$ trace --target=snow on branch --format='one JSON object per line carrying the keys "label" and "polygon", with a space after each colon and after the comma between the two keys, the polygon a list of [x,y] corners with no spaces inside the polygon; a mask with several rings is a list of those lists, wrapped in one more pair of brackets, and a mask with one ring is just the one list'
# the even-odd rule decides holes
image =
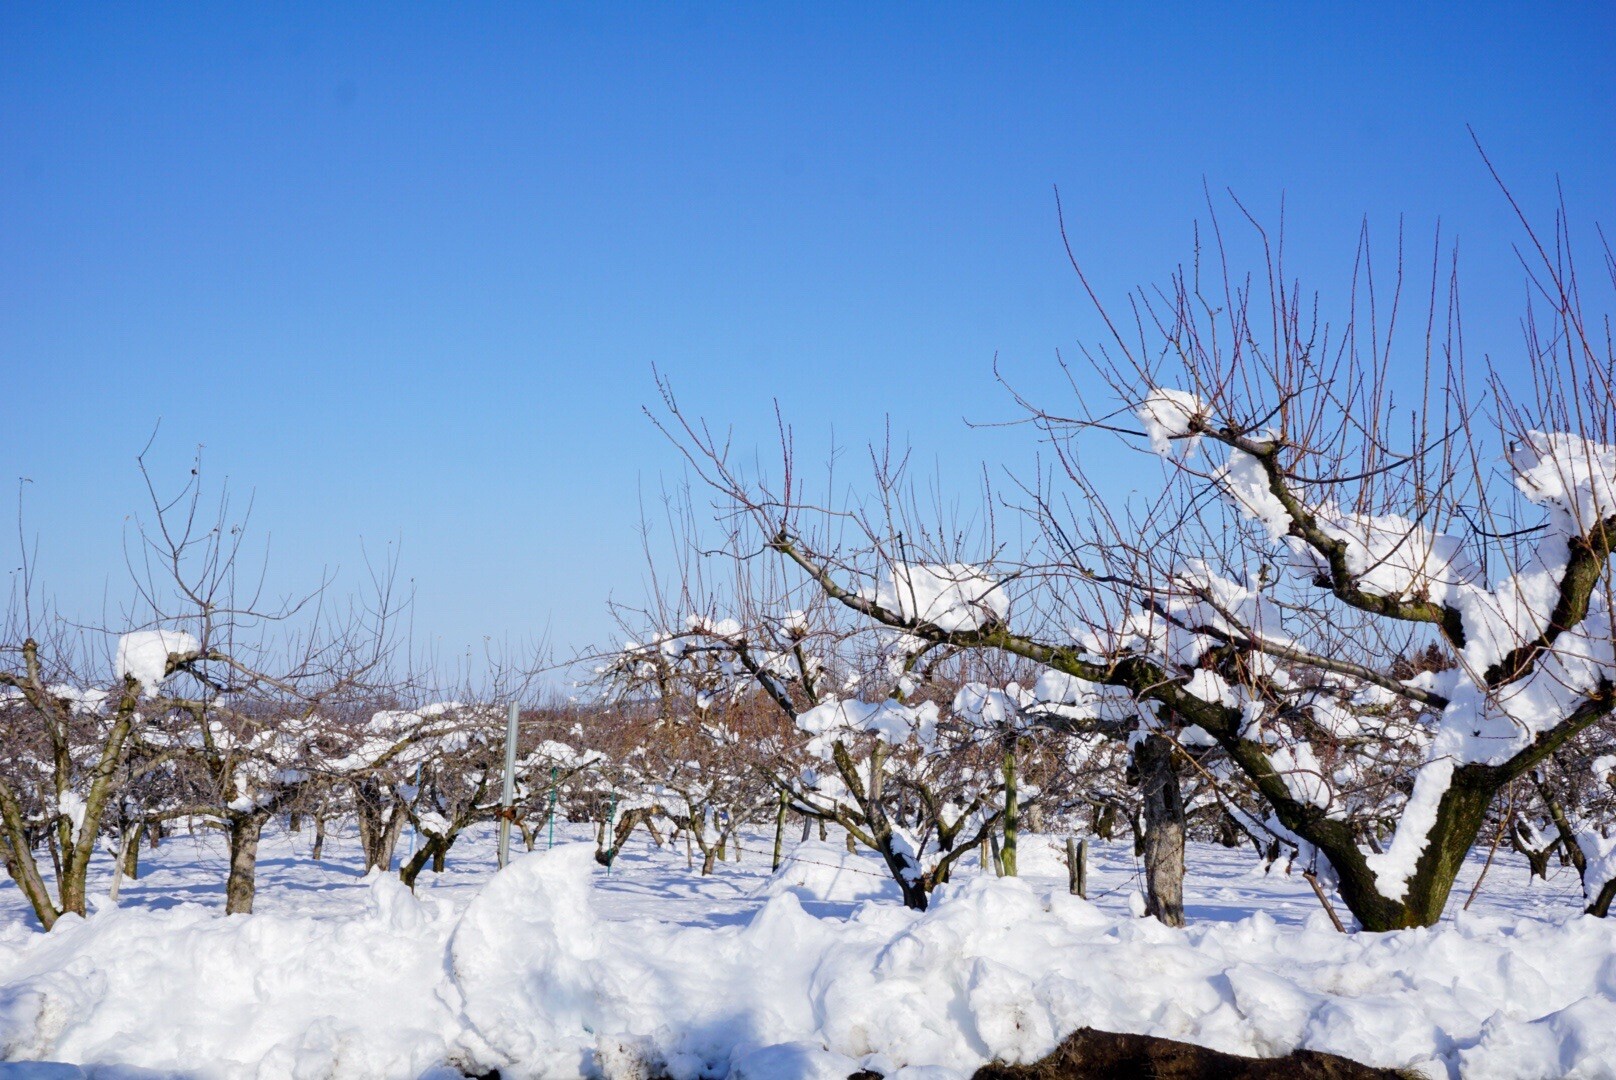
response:
{"label": "snow on branch", "polygon": [[906,621],[931,624],[948,633],[979,630],[1007,622],[1010,602],[999,584],[979,567],[968,564],[917,564],[895,563],[888,568],[872,598],[880,607],[897,614]]}
{"label": "snow on branch", "polygon": [[169,661],[171,656],[188,656],[199,654],[201,650],[200,642],[191,634],[183,631],[155,629],[124,634],[119,639],[115,663],[115,673],[118,679],[134,678],[146,696],[154,695],[162,682],[170,676]]}

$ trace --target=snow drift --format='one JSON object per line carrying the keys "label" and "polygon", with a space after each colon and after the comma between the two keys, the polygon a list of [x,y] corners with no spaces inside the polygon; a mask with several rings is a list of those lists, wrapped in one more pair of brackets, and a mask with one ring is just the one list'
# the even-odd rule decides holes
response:
{"label": "snow drift", "polygon": [[365,912],[322,919],[284,914],[222,917],[190,904],[159,911],[105,909],[45,935],[13,925],[0,933],[0,1057],[128,1065],[194,1077],[438,1076],[446,1066],[518,1077],[731,1077],[737,1080],[842,1077],[863,1067],[912,1080],[967,1077],[987,1060],[1034,1061],[1077,1026],[1169,1036],[1240,1054],[1277,1055],[1302,1046],[1442,1077],[1608,1076],[1616,1054],[1616,925],[1583,916],[1557,923],[1462,914],[1451,926],[1390,934],[1339,935],[1319,918],[1305,927],[1282,927],[1265,915],[1180,929],[1107,915],[1088,902],[1017,879],[975,877],[941,888],[925,914],[882,902],[843,906],[846,917],[812,915],[799,897],[836,889],[836,883],[784,867],[748,922],[712,927],[601,918],[592,894],[593,850],[580,844],[518,858],[456,915],[450,903],[413,897],[388,876],[375,878]]}

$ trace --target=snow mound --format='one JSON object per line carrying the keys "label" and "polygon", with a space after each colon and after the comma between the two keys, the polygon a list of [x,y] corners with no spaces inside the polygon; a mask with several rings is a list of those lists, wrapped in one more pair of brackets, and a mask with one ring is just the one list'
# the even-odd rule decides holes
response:
{"label": "snow mound", "polygon": [[234,1077],[271,1076],[416,1076],[450,1056],[451,1017],[440,999],[445,941],[454,920],[449,908],[420,903],[392,876],[375,881],[368,912],[353,920],[258,914],[220,918],[212,909],[186,904],[164,911],[106,908],[86,919],[66,916],[51,932],[31,935],[17,954],[0,961],[0,1059],[58,1061],[148,1069],[166,1075]]}
{"label": "snow mound", "polygon": [[843,844],[807,840],[787,854],[780,868],[753,891],[753,897],[768,898],[791,894],[801,900],[848,903],[875,900],[897,900],[902,896],[885,864],[876,859],[848,852]]}
{"label": "snow mound", "polygon": [[[1616,922],[1578,916],[1559,922],[1463,914],[1433,929],[1384,934],[1337,934],[1320,915],[1304,927],[1283,927],[1265,915],[1174,930],[1152,920],[1115,917],[1055,886],[981,876],[939,887],[924,914],[887,902],[816,916],[799,897],[852,897],[874,863],[813,843],[771,879],[749,920],[717,924],[665,922],[644,906],[627,919],[608,919],[590,844],[525,855],[494,876],[457,919],[448,902],[417,899],[386,874],[372,881],[365,910],[321,918],[268,914],[222,917],[196,904],[157,910],[108,907],[44,933],[0,925],[0,1060],[66,1060],[38,1075],[131,1075],[137,1069],[222,1080],[285,1076],[448,1077],[447,1067],[533,1078],[820,1080],[864,1070],[930,1080],[966,1080],[987,1061],[1035,1061],[1078,1026],[1179,1038],[1237,1054],[1275,1056],[1303,1047],[1440,1077],[1609,1077],[1616,1054]],[[826,863],[862,873],[819,877]]]}

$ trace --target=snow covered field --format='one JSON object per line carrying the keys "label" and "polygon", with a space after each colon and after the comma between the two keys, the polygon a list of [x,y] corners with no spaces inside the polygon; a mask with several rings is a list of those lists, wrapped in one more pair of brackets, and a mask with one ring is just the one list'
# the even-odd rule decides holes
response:
{"label": "snow covered field", "polygon": [[[1442,1077],[1616,1076],[1616,925],[1579,916],[1580,890],[1569,870],[1528,889],[1524,861],[1500,851],[1470,912],[1458,912],[1482,862],[1476,857],[1439,928],[1384,935],[1338,935],[1301,876],[1262,875],[1247,850],[1192,845],[1185,897],[1192,925],[1181,932],[1132,915],[1137,869],[1128,843],[1094,845],[1088,902],[1066,895],[1064,856],[1053,837],[1023,840],[1021,879],[993,879],[971,867],[921,915],[902,909],[879,863],[847,856],[839,843],[809,842],[772,878],[765,836],[749,836],[743,856],[705,879],[687,868],[685,854],[635,838],[609,876],[595,864],[582,827],[561,827],[555,852],[522,856],[495,878],[489,829],[457,844],[445,875],[426,874],[414,897],[391,876],[362,878],[357,840],[334,832],[319,864],[307,857],[312,834],[265,836],[256,915],[223,918],[224,839],[212,831],[166,840],[112,905],[41,934],[14,885],[0,884],[0,1059],[78,1063],[93,1077],[443,1077],[498,1068],[504,1076],[733,1077],[737,1080],[819,1080],[869,1068],[909,1080],[966,1077],[987,1060],[1036,1060],[1076,1026],[1166,1035],[1238,1053],[1274,1055],[1302,1046]],[[81,1069],[0,1065],[0,1077],[79,1077]]]}

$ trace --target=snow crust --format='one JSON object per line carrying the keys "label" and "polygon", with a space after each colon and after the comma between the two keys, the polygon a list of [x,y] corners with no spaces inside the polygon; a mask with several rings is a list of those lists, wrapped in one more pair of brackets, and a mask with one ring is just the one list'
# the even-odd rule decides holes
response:
{"label": "snow crust", "polygon": [[121,636],[118,643],[115,662],[115,674],[120,681],[129,676],[135,677],[145,695],[152,696],[167,676],[168,655],[200,652],[200,644],[194,636],[184,631],[156,629],[129,633]]}
{"label": "snow crust", "polygon": [[[1436,1077],[1607,1077],[1616,1053],[1616,924],[1586,917],[1548,920],[1465,913],[1431,931],[1339,935],[1319,915],[1285,926],[1264,914],[1176,929],[1110,912],[1039,881],[971,875],[940,889],[924,915],[885,901],[828,907],[820,897],[851,894],[813,867],[835,845],[805,844],[794,867],[768,879],[739,919],[668,921],[665,897],[610,904],[590,844],[519,856],[460,908],[428,890],[415,897],[389,876],[373,876],[358,910],[315,916],[295,909],[227,918],[194,903],[164,909],[106,908],[45,934],[14,923],[0,929],[0,1057],[109,1064],[201,1078],[305,1076],[446,1077],[445,1066],[517,1077],[637,1079],[657,1069],[678,1080],[846,1076],[864,1067],[909,1080],[963,1080],[988,1060],[1033,1061],[1078,1025],[1183,1038],[1230,1052],[1274,1056],[1304,1046]],[[1047,853],[1029,837],[1024,853],[1035,868]]]}

